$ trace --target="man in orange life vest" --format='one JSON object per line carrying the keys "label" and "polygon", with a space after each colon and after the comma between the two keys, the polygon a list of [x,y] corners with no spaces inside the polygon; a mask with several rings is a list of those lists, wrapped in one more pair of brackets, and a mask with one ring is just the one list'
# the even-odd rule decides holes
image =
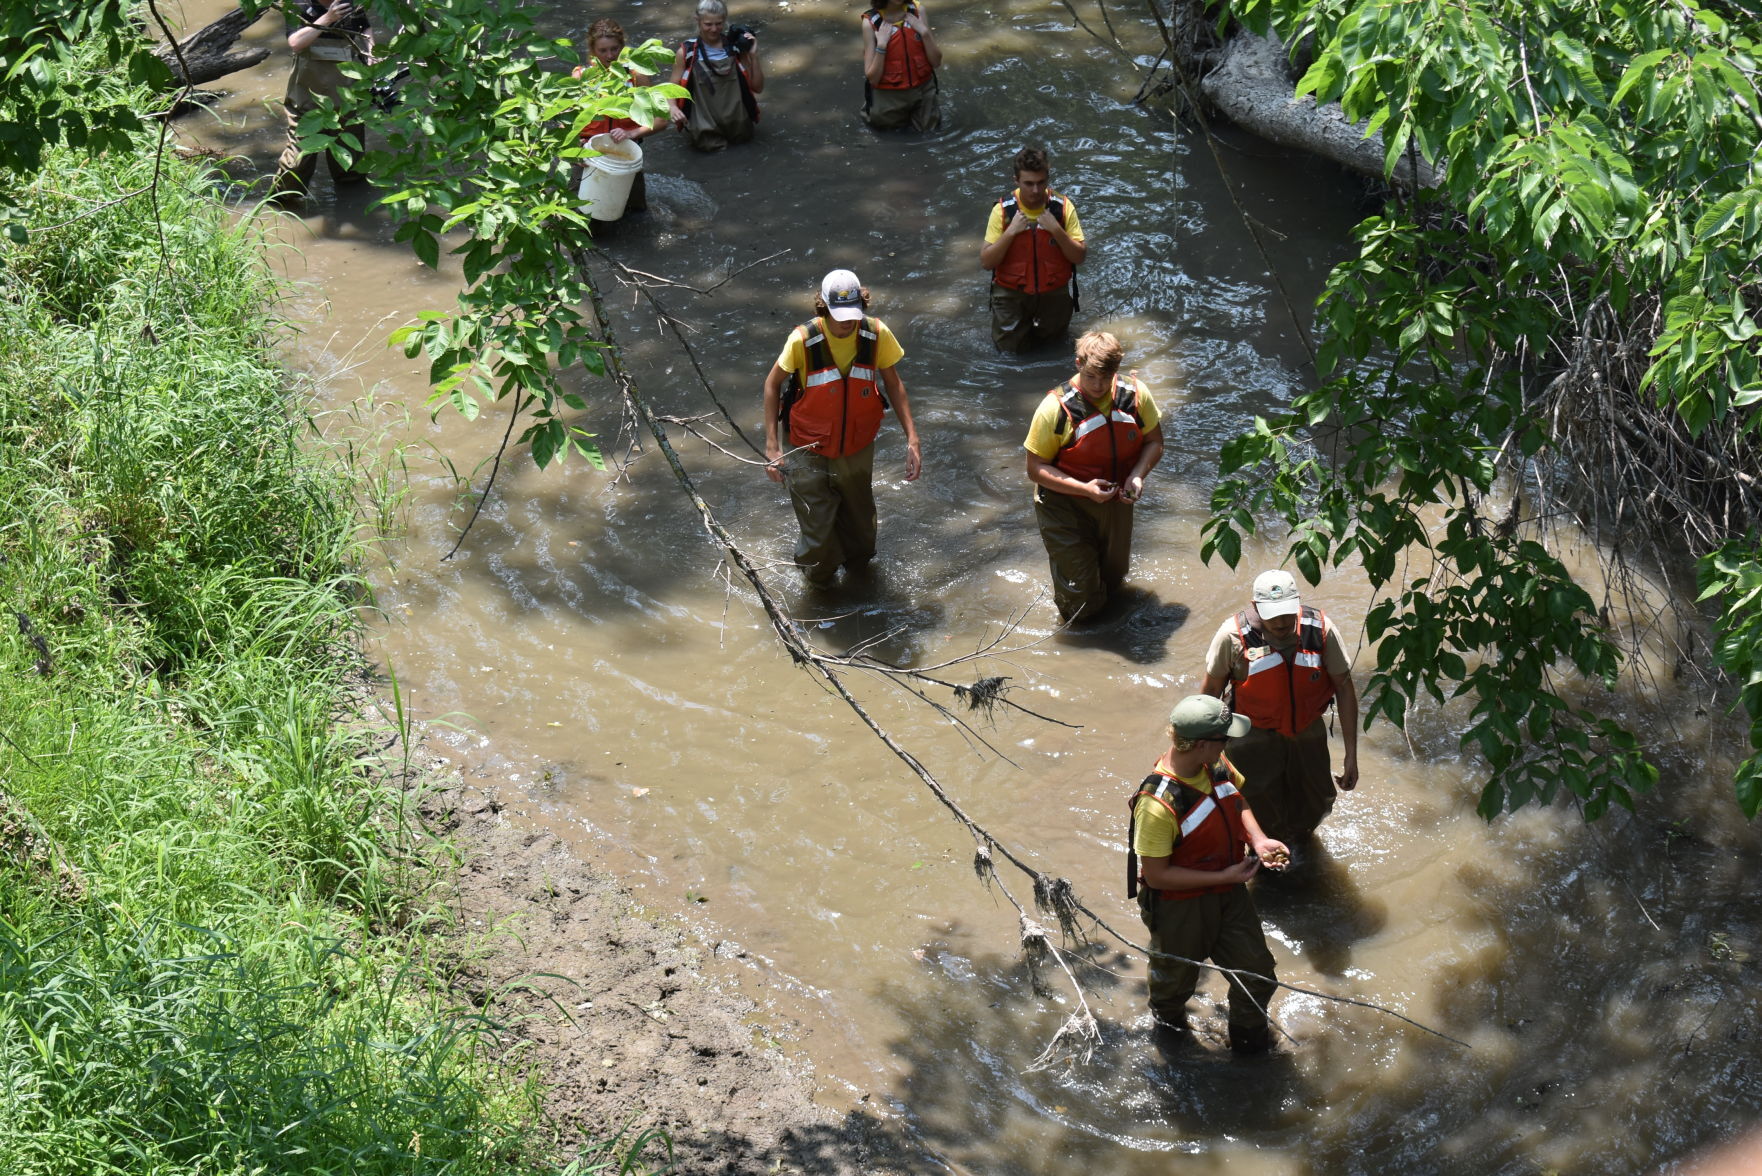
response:
{"label": "man in orange life vest", "polygon": [[940,125],[939,88],[935,74],[942,56],[922,6],[913,0],[881,0],[862,15],[865,86],[864,116],[872,127],[883,130],[906,127],[922,132],[932,131]]}
{"label": "man in orange life vest", "polygon": [[[869,293],[850,270],[835,270],[824,277],[816,304],[817,317],[793,330],[764,384],[767,475],[774,482],[786,482],[801,531],[794,557],[810,587],[829,587],[840,564],[853,574],[864,570],[875,554],[877,525],[872,489],[873,445],[886,407],[892,406],[907,437],[906,480],[916,480],[921,470],[921,449],[905,388],[895,367],[904,353],[891,331],[879,319],[866,316]],[[791,451],[785,455],[781,437],[786,428]]]}
{"label": "man in orange life vest", "polygon": [[1358,698],[1339,633],[1320,609],[1302,605],[1295,580],[1287,571],[1264,571],[1254,580],[1252,604],[1221,624],[1210,645],[1202,691],[1221,698],[1227,684],[1234,684],[1233,707],[1251,718],[1254,730],[1232,747],[1232,758],[1248,778],[1248,794],[1269,834],[1296,845],[1308,839],[1332,809],[1336,795],[1336,778],[1332,776],[1324,713],[1330,701],[1337,701],[1344,749],[1343,769],[1337,787],[1349,791],[1357,785]]}
{"label": "man in orange life vest", "polygon": [[1116,337],[1106,332],[1089,332],[1076,345],[1077,370],[1071,380],[1049,391],[1039,404],[1025,441],[1027,477],[1033,486],[1037,520],[1050,562],[1055,604],[1063,621],[1084,621],[1099,612],[1124,579],[1129,563],[1134,506],[1142,494],[1144,478],[1162,457],[1163,439],[1157,407],[1148,390],[1134,377],[1117,375],[1124,354]]}
{"label": "man in orange life vest", "polygon": [[1281,870],[1290,857],[1284,844],[1265,835],[1242,794],[1242,777],[1224,754],[1226,741],[1249,731],[1249,719],[1231,712],[1219,699],[1204,694],[1185,697],[1170,714],[1169,747],[1133,796],[1128,841],[1128,898],[1137,898],[1153,952],[1149,967],[1149,1002],[1160,1047],[1178,1044],[1188,1035],[1186,1004],[1198,984],[1199,962],[1208,958],[1228,972],[1230,1046],[1237,1053],[1263,1053],[1271,1046],[1267,1008],[1276,989],[1274,965],[1257,912],[1245,884],[1262,865]]}
{"label": "man in orange life vest", "polygon": [[1014,161],[1015,190],[992,207],[980,256],[980,265],[993,273],[990,301],[994,344],[1002,351],[1021,352],[1038,343],[1064,339],[1075,307],[1072,289],[1076,268],[1086,259],[1086,241],[1073,202],[1049,188],[1049,160],[1043,148],[1029,147],[1019,152]]}

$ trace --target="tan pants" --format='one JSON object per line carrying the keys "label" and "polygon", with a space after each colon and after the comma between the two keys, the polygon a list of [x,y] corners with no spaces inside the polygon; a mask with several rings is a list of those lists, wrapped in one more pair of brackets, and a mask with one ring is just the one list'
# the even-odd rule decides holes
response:
{"label": "tan pants", "polygon": [[786,481],[800,530],[794,557],[809,585],[828,586],[840,565],[860,569],[874,557],[877,540],[877,516],[872,491],[872,472],[874,448],[873,443],[855,454],[837,458],[823,458],[806,451],[791,453],[785,460]]}
{"label": "tan pants", "polygon": [[[1232,1040],[1264,1032],[1275,986],[1274,962],[1257,912],[1245,885],[1237,884],[1225,893],[1164,900],[1155,889],[1140,889],[1140,914],[1149,931],[1152,950],[1241,971],[1255,976],[1228,977],[1228,1012]],[[1187,1024],[1186,1004],[1197,988],[1200,967],[1153,955],[1148,965],[1149,1007],[1160,1024],[1179,1028]]]}
{"label": "tan pants", "polygon": [[1309,838],[1334,806],[1337,790],[1332,778],[1325,715],[1290,739],[1269,728],[1256,727],[1246,736],[1229,741],[1228,753],[1231,762],[1244,776],[1243,794],[1267,836],[1290,844]]}
{"label": "tan pants", "polygon": [[[298,125],[304,115],[317,107],[318,97],[335,101],[349,82],[340,72],[338,62],[318,60],[300,52],[295,57],[284,105],[288,139],[279,160],[279,170],[272,189],[274,194],[304,194],[309,188],[318,166],[318,154],[302,152]],[[324,152],[333,181],[339,183],[357,182],[366,178],[364,174],[342,164],[334,153]],[[342,129],[365,147],[366,127],[356,123]]]}
{"label": "tan pants", "polygon": [[864,111],[865,117],[871,127],[884,130],[910,127],[913,131],[924,132],[935,130],[940,124],[939,86],[933,77],[920,85],[900,89],[868,88]]}
{"label": "tan pants", "polygon": [[1040,344],[1064,341],[1074,311],[1069,286],[1032,295],[993,283],[990,290],[993,343],[1003,352],[1018,353]]}
{"label": "tan pants", "polygon": [[1103,503],[1038,487],[1035,492],[1036,515],[1044,545],[1048,554],[1055,602],[1062,620],[1084,620],[1099,612],[1124,580],[1129,564],[1133,522],[1133,505],[1116,500]]}

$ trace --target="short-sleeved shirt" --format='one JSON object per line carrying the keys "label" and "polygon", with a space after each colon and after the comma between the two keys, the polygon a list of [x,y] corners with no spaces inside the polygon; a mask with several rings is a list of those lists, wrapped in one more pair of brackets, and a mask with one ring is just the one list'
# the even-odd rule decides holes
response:
{"label": "short-sleeved shirt", "polygon": [[[823,320],[815,319],[820,323],[833,359],[841,373],[848,374],[856,356],[860,330],[854,330],[842,338],[833,334]],[[904,355],[903,349],[889,328],[880,319],[875,319],[877,330],[875,367],[880,370],[895,366]],[[800,334],[792,330],[775,365],[790,374],[800,374],[806,367],[806,349]]]}
{"label": "short-sleeved shirt", "polygon": [[[1164,858],[1172,854],[1180,836],[1180,829],[1168,807],[1156,799],[1144,795],[1135,802],[1134,815],[1133,851],[1142,859]],[[1204,767],[1195,777],[1176,777],[1208,797],[1211,793],[1212,786],[1209,769]],[[1236,788],[1241,791],[1245,779],[1226,758],[1225,765]],[[1167,771],[1165,760],[1158,763],[1157,769]],[[1248,807],[1245,795],[1242,802]]]}
{"label": "short-sleeved shirt", "polygon": [[[1214,635],[1206,656],[1206,675],[1222,681],[1242,681],[1248,676],[1234,616],[1225,620]],[[1337,627],[1330,617],[1323,652],[1323,668],[1331,677],[1347,673],[1350,668],[1350,662],[1344,652]],[[1275,642],[1267,633],[1269,645],[1275,651],[1287,656],[1297,645],[1300,637],[1295,627],[1290,637],[1285,643]]]}
{"label": "short-sleeved shirt", "polygon": [[[1059,400],[1050,394],[1042,397],[1032,420],[1023,448],[1043,461],[1053,461],[1066,442],[1074,426],[1067,413],[1062,412]],[[1160,418],[1159,411],[1149,389],[1139,382],[1138,413],[1140,420],[1140,435],[1146,435],[1159,426]],[[1111,411],[1114,399],[1112,387],[1096,410],[1102,412]]]}
{"label": "short-sleeved shirt", "polygon": [[[1055,193],[1064,203],[1065,208],[1064,229],[1074,242],[1082,243],[1086,239],[1073,201],[1068,197]],[[999,202],[992,205],[984,240],[986,244],[993,243],[1001,237],[1006,226],[1003,220],[1003,204]],[[1019,209],[1029,221],[1037,221],[1040,215],[1046,211],[1045,206],[1038,210],[1030,210],[1022,205],[1018,188],[1013,192]]]}

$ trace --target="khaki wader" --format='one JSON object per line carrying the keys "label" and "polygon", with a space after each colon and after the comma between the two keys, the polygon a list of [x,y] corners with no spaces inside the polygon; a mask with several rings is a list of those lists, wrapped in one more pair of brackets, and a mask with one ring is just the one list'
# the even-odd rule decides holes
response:
{"label": "khaki wader", "polygon": [[715,151],[753,139],[755,126],[742,98],[741,84],[732,55],[716,63],[704,58],[701,47],[692,68],[691,98],[686,104],[685,133],[690,147],[702,151]]}
{"label": "khaki wader", "polygon": [[840,564],[859,569],[874,557],[877,540],[877,515],[872,491],[873,443],[858,452],[839,458],[823,458],[805,450],[789,454],[785,459],[785,477],[801,533],[795,548],[795,560],[809,584],[824,587],[832,581]]}
{"label": "khaki wader", "polygon": [[1134,506],[1116,499],[1102,503],[1036,486],[1034,497],[1037,521],[1049,559],[1055,605],[1064,620],[1084,620],[1098,612],[1124,580],[1129,565]]}
{"label": "khaki wader", "polygon": [[1291,739],[1269,728],[1256,727],[1247,735],[1230,741],[1229,758],[1244,777],[1243,793],[1267,837],[1292,845],[1310,837],[1334,806],[1337,790],[1332,777],[1325,716],[1318,718]]}
{"label": "khaki wader", "polygon": [[[1245,884],[1238,884],[1225,892],[1178,899],[1162,899],[1154,888],[1141,888],[1138,900],[1153,950],[1195,961],[1208,960],[1222,968],[1238,969],[1255,976],[1228,977],[1228,1015],[1232,1041],[1252,1039],[1266,1031],[1270,1002],[1276,990],[1273,958],[1267,946],[1261,922]],[[1159,1024],[1179,1029],[1187,1025],[1186,1004],[1197,988],[1200,967],[1153,955],[1148,965],[1149,1005]]]}
{"label": "khaki wader", "polygon": [[[322,38],[316,45],[296,54],[284,104],[288,140],[279,160],[279,172],[272,189],[274,193],[305,194],[316,173],[318,154],[302,152],[298,127],[301,117],[317,107],[317,99],[337,100],[350,82],[340,71],[341,64],[357,58],[345,55],[341,60],[326,60],[323,55],[350,54],[348,46],[333,38]],[[364,174],[343,165],[333,153],[325,152],[333,182],[350,183],[365,179]],[[342,128],[365,147],[366,128],[362,123]]]}
{"label": "khaki wader", "polygon": [[1069,285],[1033,295],[993,283],[990,290],[993,343],[1004,352],[1017,353],[1039,344],[1062,341],[1066,338],[1073,313],[1073,303]]}
{"label": "khaki wader", "polygon": [[907,128],[920,132],[934,131],[940,124],[939,88],[937,80],[933,77],[917,86],[899,89],[868,88],[864,111],[865,117],[871,127],[882,130]]}

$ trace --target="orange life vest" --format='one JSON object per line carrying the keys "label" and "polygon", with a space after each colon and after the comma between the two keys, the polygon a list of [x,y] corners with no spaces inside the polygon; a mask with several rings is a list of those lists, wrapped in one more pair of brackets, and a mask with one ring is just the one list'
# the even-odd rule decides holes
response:
{"label": "orange life vest", "polygon": [[[1039,230],[1025,231],[1013,238],[1005,255],[993,271],[993,280],[996,284],[1031,294],[1062,288],[1072,281],[1076,269],[1064,256],[1049,234]],[[1045,211],[1041,215],[1052,215],[1061,227],[1066,226],[1066,201],[1059,195],[1049,194]],[[1008,228],[1019,208],[1014,192],[1000,199],[1003,227]]]}
{"label": "orange life vest", "polygon": [[[751,120],[756,124],[760,118],[760,110],[756,98],[751,90],[745,67],[740,58],[728,50],[729,55],[735,66],[735,74],[743,104]],[[691,92],[694,67],[700,51],[699,38],[689,38],[682,43],[685,51],[684,67],[678,84]]]}
{"label": "orange life vest", "polygon": [[1051,463],[1061,471],[1084,482],[1100,478],[1118,484],[1130,475],[1143,447],[1142,422],[1139,407],[1141,385],[1130,376],[1115,376],[1112,405],[1107,413],[1102,413],[1087,401],[1074,383],[1069,381],[1047,393],[1059,400],[1061,413],[1069,420],[1071,426],[1064,443]]}
{"label": "orange life vest", "polygon": [[806,358],[804,372],[792,374],[791,384],[784,396],[781,412],[792,447],[811,446],[814,454],[829,458],[856,454],[875,441],[886,406],[879,384],[879,372],[875,365],[879,334],[879,321],[867,316],[859,323],[856,353],[848,373],[841,372],[833,358],[823,322],[817,318],[794,329],[802,340]]}
{"label": "orange life vest", "polygon": [[1236,635],[1247,677],[1234,684],[1234,709],[1251,717],[1255,727],[1272,729],[1291,738],[1319,718],[1335,695],[1335,685],[1323,662],[1329,622],[1322,610],[1304,605],[1300,611],[1296,646],[1288,657],[1273,649],[1254,612],[1246,608],[1235,616]]}
{"label": "orange life vest", "polygon": [[[580,141],[584,144],[595,135],[607,133],[614,128],[621,128],[628,132],[644,129],[644,124],[628,118],[608,118],[602,117],[585,125],[580,133]],[[575,69],[572,73],[572,77],[581,78],[589,67],[585,65]],[[632,70],[629,76],[630,84],[634,87],[636,83],[637,72]]]}
{"label": "orange life vest", "polygon": [[[907,89],[921,84],[933,78],[933,71],[921,35],[908,25],[900,25],[884,50],[883,76],[876,89]],[[872,8],[863,15],[877,31],[885,19],[878,8]],[[907,3],[906,10],[909,15],[918,11],[916,3]]]}
{"label": "orange life vest", "polygon": [[[1220,871],[1243,860],[1245,855],[1244,800],[1232,782],[1227,757],[1221,755],[1208,769],[1213,788],[1209,796],[1156,767],[1129,800],[1131,815],[1128,832],[1128,898],[1135,898],[1143,880],[1133,845],[1138,800],[1148,796],[1168,810],[1180,831],[1170,862],[1175,866],[1204,871]],[[1164,900],[1180,900],[1229,891],[1237,884],[1226,883],[1193,889],[1158,891]]]}

